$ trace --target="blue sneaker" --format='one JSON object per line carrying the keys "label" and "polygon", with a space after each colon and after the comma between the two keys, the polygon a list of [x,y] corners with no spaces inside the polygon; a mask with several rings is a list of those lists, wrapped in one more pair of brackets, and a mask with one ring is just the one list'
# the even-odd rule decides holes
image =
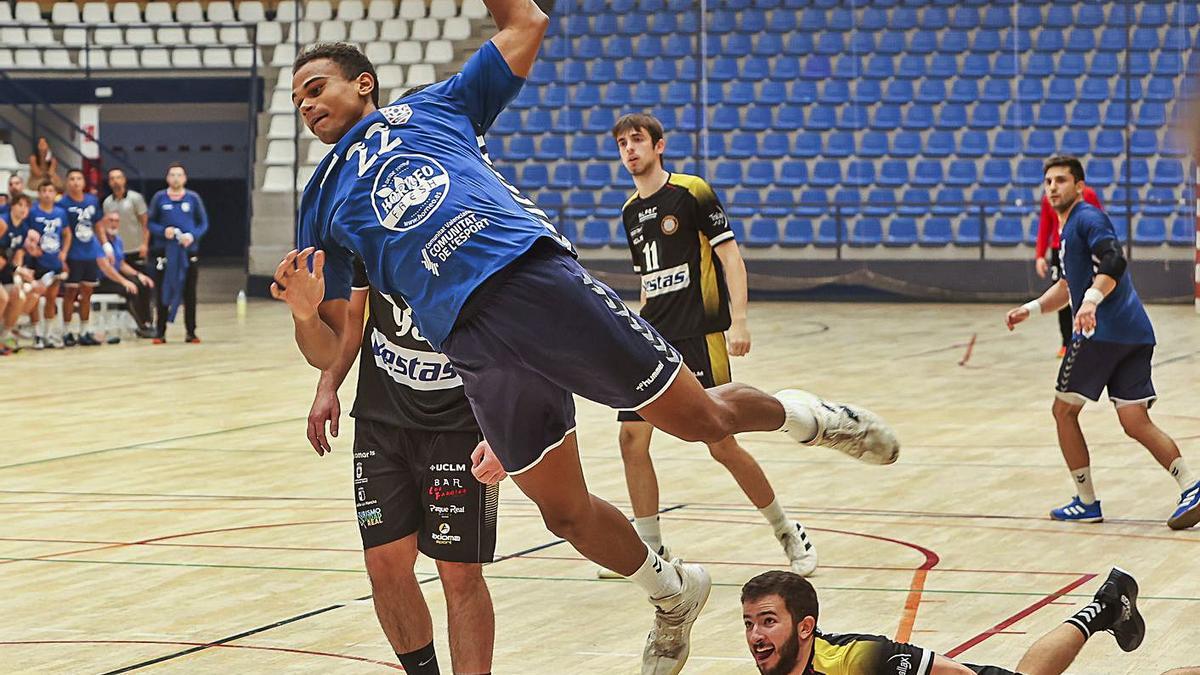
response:
{"label": "blue sneaker", "polygon": [[1098,523],[1103,521],[1100,499],[1091,504],[1083,504],[1077,495],[1067,505],[1050,511],[1051,520],[1090,523]]}
{"label": "blue sneaker", "polygon": [[1167,522],[1170,529],[1181,530],[1190,528],[1200,522],[1200,481],[1198,481],[1181,494],[1179,505]]}

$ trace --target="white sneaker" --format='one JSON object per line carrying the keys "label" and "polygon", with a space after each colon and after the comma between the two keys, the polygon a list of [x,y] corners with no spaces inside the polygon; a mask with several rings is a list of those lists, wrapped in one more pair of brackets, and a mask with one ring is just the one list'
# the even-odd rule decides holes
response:
{"label": "white sneaker", "polygon": [[[626,577],[603,566],[596,565],[596,577],[602,579],[622,579]],[[658,555],[665,560],[669,562],[673,561],[670,549],[662,545],[658,551]]]}
{"label": "white sneaker", "polygon": [[686,564],[677,559],[671,563],[680,574],[682,585],[680,593],[651,602],[657,606],[654,625],[648,636],[643,654],[642,675],[675,675],[681,671],[689,655],[691,628],[708,599],[711,588],[711,580],[706,570],[698,564]]}
{"label": "white sneaker", "polygon": [[777,537],[790,561],[791,570],[798,575],[805,577],[810,576],[818,567],[818,554],[802,525],[794,522],[794,528],[787,531]]}
{"label": "white sneaker", "polygon": [[797,409],[809,410],[817,420],[818,428],[816,436],[810,439],[795,438],[799,442],[806,445],[827,447],[838,450],[861,461],[874,464],[892,464],[899,458],[899,443],[893,430],[877,415],[863,408],[843,403],[827,402],[806,391],[792,389],[779,391],[775,396],[783,404],[788,418],[782,431],[792,434],[792,421]]}

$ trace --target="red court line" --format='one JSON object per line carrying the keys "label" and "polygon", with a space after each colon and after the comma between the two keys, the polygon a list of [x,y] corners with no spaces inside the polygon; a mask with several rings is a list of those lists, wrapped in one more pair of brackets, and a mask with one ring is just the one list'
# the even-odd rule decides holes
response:
{"label": "red court line", "polygon": [[944,653],[947,658],[954,658],[996,634],[1004,633],[1006,629],[1022,619],[1034,613],[1043,607],[1052,603],[1071,591],[1095,578],[1097,574],[1083,574],[1079,578],[1056,591],[1023,609],[992,627]]}
{"label": "red court line", "polygon": [[35,645],[56,645],[79,644],[112,645],[110,644],[127,645],[140,644],[155,645],[192,646],[210,648],[244,649],[248,650],[267,651],[318,656],[363,662],[384,666],[396,670],[404,670],[400,665],[357,656],[317,651],[288,648],[248,645],[216,644],[200,642],[153,640],[24,640],[22,641],[0,641],[0,646]]}
{"label": "red court line", "polygon": [[333,520],[329,521],[308,521],[242,526],[187,532],[157,537],[131,542],[124,542],[69,551],[52,553],[34,557],[15,560],[0,560],[0,565],[18,562],[24,562],[97,551],[139,545],[143,545],[172,539],[216,533],[303,525],[344,523],[344,520]]}

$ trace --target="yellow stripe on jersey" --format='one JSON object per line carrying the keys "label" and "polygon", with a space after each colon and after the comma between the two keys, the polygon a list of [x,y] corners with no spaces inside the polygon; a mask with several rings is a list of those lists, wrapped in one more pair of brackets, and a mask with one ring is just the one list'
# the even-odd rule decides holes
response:
{"label": "yellow stripe on jersey", "polygon": [[635,190],[628,199],[627,199],[622,208],[622,212],[629,207],[632,202],[639,198],[639,193]]}
{"label": "yellow stripe on jersey", "polygon": [[706,340],[712,379],[715,386],[731,383],[730,363],[724,333],[711,333],[706,335]]}
{"label": "yellow stripe on jersey", "polygon": [[687,174],[671,173],[668,183],[684,188],[688,190],[691,195],[701,203],[710,202],[715,199],[715,193],[709,185],[704,179],[697,176]]}
{"label": "yellow stripe on jersey", "polygon": [[700,245],[700,290],[706,318],[711,319],[717,316],[720,310],[720,295],[716,268],[713,261],[713,249],[706,235],[702,232],[697,232]]}

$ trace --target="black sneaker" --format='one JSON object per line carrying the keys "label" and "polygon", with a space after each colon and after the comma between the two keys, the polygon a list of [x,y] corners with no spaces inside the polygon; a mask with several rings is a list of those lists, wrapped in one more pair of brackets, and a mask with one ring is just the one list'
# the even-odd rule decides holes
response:
{"label": "black sneaker", "polygon": [[193,333],[187,335],[185,339],[185,343],[195,344],[199,344],[201,341],[199,337]]}
{"label": "black sneaker", "polygon": [[76,346],[77,342],[78,342],[74,334],[68,331],[62,338],[62,343],[64,347],[71,347]]}
{"label": "black sneaker", "polygon": [[1105,629],[1113,634],[1120,648],[1127,653],[1138,648],[1145,637],[1145,622],[1136,606],[1138,587],[1136,580],[1127,572],[1114,566],[1107,579],[1094,596],[1095,600],[1115,609],[1115,615],[1110,626]]}
{"label": "black sneaker", "polygon": [[141,327],[136,330],[135,333],[138,338],[149,339],[157,337],[158,334],[156,329],[152,327]]}
{"label": "black sneaker", "polygon": [[88,332],[82,334],[77,343],[82,346],[98,346],[102,344],[92,333]]}

